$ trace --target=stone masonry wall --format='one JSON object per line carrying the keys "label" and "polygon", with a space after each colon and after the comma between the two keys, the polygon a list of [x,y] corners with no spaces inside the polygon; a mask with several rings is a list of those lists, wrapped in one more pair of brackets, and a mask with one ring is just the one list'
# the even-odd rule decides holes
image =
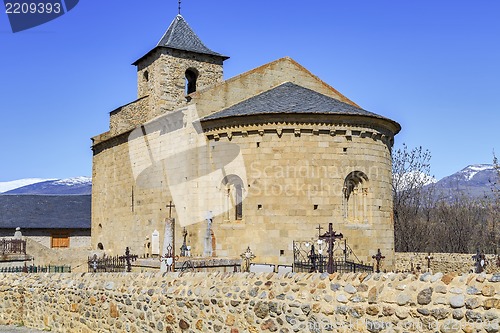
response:
{"label": "stone masonry wall", "polygon": [[410,274],[293,274],[217,273],[123,274],[52,274],[26,275],[6,274],[0,275],[0,324],[22,324],[26,326],[58,332],[321,332],[356,332],[499,332],[500,310],[500,274],[488,275],[425,274],[418,276]]}
{"label": "stone masonry wall", "polygon": [[[431,253],[431,271],[447,273],[451,272],[468,273],[474,270],[474,262],[472,258],[473,254],[449,253]],[[407,253],[399,252],[395,254],[395,260],[396,264],[394,270],[397,271],[411,271],[413,262],[413,271],[416,271],[417,264],[421,267],[421,271],[423,272],[427,271],[427,253]],[[500,268],[496,264],[496,256],[492,254],[487,254],[486,257],[487,262],[486,271],[488,273],[496,273],[500,272]]]}

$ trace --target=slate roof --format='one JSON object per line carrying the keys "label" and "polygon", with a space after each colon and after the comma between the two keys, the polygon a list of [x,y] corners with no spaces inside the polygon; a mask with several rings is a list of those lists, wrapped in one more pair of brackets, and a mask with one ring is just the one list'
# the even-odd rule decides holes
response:
{"label": "slate roof", "polygon": [[156,46],[167,47],[182,50],[190,51],[205,54],[220,56],[222,55],[211,50],[207,47],[204,44],[184,19],[181,15],[177,15],[174,19],[165,33]]}
{"label": "slate roof", "polygon": [[13,230],[17,227],[21,227],[21,229],[91,229],[91,195],[85,195],[52,196],[42,195],[0,195],[0,229],[4,229],[8,228]]}
{"label": "slate roof", "polygon": [[174,18],[169,27],[156,46],[146,54],[134,62],[133,65],[137,65],[141,60],[158,48],[164,47],[174,49],[194,52],[204,54],[212,55],[220,57],[225,60],[230,58],[213,51],[206,46],[191,28],[182,16],[179,14]]}
{"label": "slate roof", "polygon": [[207,116],[201,119],[203,121],[234,117],[268,114],[320,114],[343,115],[356,115],[373,117],[386,120],[396,123],[389,119],[322,94],[307,88],[305,88],[290,82],[286,83],[232,106]]}

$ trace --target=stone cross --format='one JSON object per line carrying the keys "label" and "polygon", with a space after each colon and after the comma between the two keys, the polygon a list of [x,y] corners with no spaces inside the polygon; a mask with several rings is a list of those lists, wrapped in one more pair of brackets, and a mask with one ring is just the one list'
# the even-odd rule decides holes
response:
{"label": "stone cross", "polygon": [[170,201],[168,205],[165,206],[168,208],[169,208],[169,218],[172,218],[172,208],[175,208],[175,205],[172,204],[172,201]]}
{"label": "stone cross", "polygon": [[428,272],[429,270],[430,272],[431,263],[431,261],[433,258],[431,255],[430,251],[426,257],[427,263]]}
{"label": "stone cross", "polygon": [[335,271],[333,256],[334,243],[336,239],[340,239],[344,237],[343,236],[342,233],[337,234],[333,229],[333,223],[329,223],[329,227],[328,232],[320,236],[320,240],[325,240],[328,244],[329,245],[328,250],[328,254],[327,271],[330,275],[331,274]]}
{"label": "stone cross", "polygon": [[372,256],[372,259],[375,259],[377,263],[376,266],[376,273],[380,273],[380,261],[383,259],[385,259],[385,256],[383,256],[379,248],[377,251],[377,254]]}
{"label": "stone cross", "polygon": [[205,238],[204,251],[204,257],[211,257],[212,255],[212,242],[211,231],[211,227],[213,220],[213,215],[212,211],[208,211],[205,218],[207,222],[207,226]]}

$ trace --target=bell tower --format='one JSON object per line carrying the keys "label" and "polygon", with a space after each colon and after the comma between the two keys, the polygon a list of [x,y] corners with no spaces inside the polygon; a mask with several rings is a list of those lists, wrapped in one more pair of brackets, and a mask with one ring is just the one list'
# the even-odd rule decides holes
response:
{"label": "bell tower", "polygon": [[166,112],[175,110],[187,104],[190,100],[189,95],[199,90],[223,80],[223,61],[229,58],[213,51],[206,46],[189,26],[183,17],[179,14],[174,19],[167,30],[158,43],[155,48],[133,63],[137,68],[138,98],[148,97],[150,110],[146,121]]}

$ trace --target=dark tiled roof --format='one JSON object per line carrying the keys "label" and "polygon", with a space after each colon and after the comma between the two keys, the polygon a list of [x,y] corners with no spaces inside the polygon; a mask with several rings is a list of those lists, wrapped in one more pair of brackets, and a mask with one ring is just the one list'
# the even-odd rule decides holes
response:
{"label": "dark tiled roof", "polygon": [[290,82],[286,83],[225,109],[200,119],[203,121],[219,119],[223,118],[264,114],[320,114],[343,115],[357,115],[373,117],[381,119],[390,120],[389,119],[322,94],[307,88],[302,87]]}
{"label": "dark tiled roof", "polygon": [[158,43],[156,47],[166,47],[206,54],[214,55],[224,57],[220,54],[208,49],[196,34],[190,27],[181,15],[177,15],[174,19],[166,32]]}
{"label": "dark tiled roof", "polygon": [[0,195],[0,229],[14,229],[18,227],[25,229],[90,229],[91,225],[91,195],[85,195],[51,196],[42,195]]}

